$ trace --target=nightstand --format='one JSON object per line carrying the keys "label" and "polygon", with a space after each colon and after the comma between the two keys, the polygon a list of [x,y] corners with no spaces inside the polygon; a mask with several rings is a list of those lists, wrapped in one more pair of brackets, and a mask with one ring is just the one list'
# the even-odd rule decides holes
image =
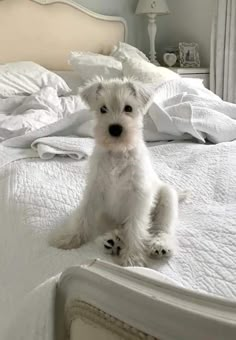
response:
{"label": "nightstand", "polygon": [[179,74],[181,77],[186,78],[194,78],[203,79],[203,82],[206,88],[209,88],[209,68],[186,68],[176,67],[172,67],[171,70]]}

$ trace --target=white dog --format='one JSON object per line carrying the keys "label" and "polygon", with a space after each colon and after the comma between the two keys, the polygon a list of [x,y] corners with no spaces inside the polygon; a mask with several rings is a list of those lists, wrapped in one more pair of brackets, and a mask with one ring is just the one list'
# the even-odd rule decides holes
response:
{"label": "white dog", "polygon": [[[175,227],[178,216],[178,195],[174,189],[161,181],[153,170],[148,151],[143,139],[143,118],[151,102],[153,93],[139,82],[128,80],[112,80],[110,81],[95,81],[84,88],[81,94],[84,100],[96,114],[96,120],[95,135],[96,145],[90,160],[90,170],[83,198],[78,209],[74,212],[65,226],[54,235],[53,245],[65,249],[76,248],[105,232],[118,229],[122,240],[122,249],[119,248],[121,264],[125,266],[140,266],[145,265],[146,254],[159,256],[170,255],[174,249]],[[114,245],[114,240],[108,240],[109,244]]]}

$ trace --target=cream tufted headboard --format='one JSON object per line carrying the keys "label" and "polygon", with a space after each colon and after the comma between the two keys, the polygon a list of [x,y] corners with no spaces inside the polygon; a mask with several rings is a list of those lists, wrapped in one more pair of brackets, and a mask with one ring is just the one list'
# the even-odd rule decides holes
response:
{"label": "cream tufted headboard", "polygon": [[125,20],[123,18],[108,16],[97,14],[88,10],[71,0],[0,0],[0,64],[15,61],[30,60],[42,65],[47,68],[53,70],[69,70],[70,68],[67,63],[68,55],[71,50],[75,50],[97,52],[105,54],[109,53],[112,46],[119,41],[125,41],[127,37],[127,28]]}

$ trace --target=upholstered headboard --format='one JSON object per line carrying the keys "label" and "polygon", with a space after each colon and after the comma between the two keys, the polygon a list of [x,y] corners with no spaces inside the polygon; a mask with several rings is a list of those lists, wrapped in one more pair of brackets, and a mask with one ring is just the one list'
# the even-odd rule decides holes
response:
{"label": "upholstered headboard", "polygon": [[0,64],[14,61],[29,60],[36,62],[52,70],[69,70],[70,68],[67,63],[68,55],[71,50],[75,50],[97,52],[105,54],[110,53],[111,47],[120,41],[125,41],[127,37],[127,28],[125,20],[122,18],[110,16],[106,16],[92,12],[71,0],[0,0]]}

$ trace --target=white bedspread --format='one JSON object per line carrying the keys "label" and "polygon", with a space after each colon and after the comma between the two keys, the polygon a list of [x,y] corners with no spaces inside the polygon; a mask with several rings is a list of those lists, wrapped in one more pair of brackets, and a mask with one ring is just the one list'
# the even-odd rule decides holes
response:
{"label": "white bedspread", "polygon": [[[38,159],[19,161],[1,169],[0,194],[0,203],[1,226],[4,237],[0,237],[0,277],[1,286],[0,290],[1,308],[0,329],[19,311],[14,320],[23,333],[35,332],[34,336],[22,337],[22,339],[37,339],[37,331],[45,332],[50,323],[51,314],[55,290],[56,275],[70,265],[80,264],[88,258],[101,257],[112,261],[112,258],[105,256],[98,245],[87,245],[78,250],[66,251],[50,248],[47,243],[48,232],[57,227],[79,202],[84,185],[87,162],[77,162],[69,159],[53,160],[46,162]],[[150,260],[150,266],[186,287],[232,298],[236,296],[236,183],[235,179],[236,163],[236,142],[214,145],[202,145],[190,143],[171,143],[151,147],[150,149],[155,169],[163,179],[180,189],[191,188],[191,197],[188,202],[181,204],[180,215],[180,222],[177,228],[179,247],[177,255],[168,261]],[[22,313],[22,303],[28,311],[26,319]],[[7,339],[20,339],[10,334]],[[36,327],[25,327],[30,322]],[[43,339],[50,339],[49,335],[44,334]]]}
{"label": "white bedspread", "polygon": [[[37,340],[42,339],[51,340],[53,331],[53,305],[55,294],[55,286],[59,273],[69,266],[81,264],[88,259],[98,257],[113,261],[112,257],[106,256],[98,243],[85,245],[81,249],[69,251],[58,250],[48,246],[48,233],[60,225],[71,211],[78,205],[85,182],[87,161],[77,161],[67,158],[55,158],[49,161],[38,159],[30,159],[13,162],[0,168],[0,224],[1,228],[0,247],[0,339],[15,340]],[[168,261],[149,260],[151,267],[186,287],[230,298],[236,297],[236,154],[236,141],[220,143],[216,145],[205,145],[188,142],[161,144],[149,148],[155,169],[163,180],[172,184],[178,189],[191,189],[191,196],[188,201],[181,204],[180,213],[180,221],[177,229],[179,248],[177,255]],[[168,107],[167,114],[172,115],[174,105],[167,105],[167,92],[170,99],[182,92],[178,83],[175,91],[167,89],[160,95],[158,104],[164,110]],[[207,124],[208,131],[215,131],[214,136],[223,131],[222,122],[217,119],[214,126]],[[216,111],[217,98],[214,98],[214,111],[219,112],[225,103],[219,101],[219,106]],[[86,136],[89,121],[86,116],[81,126],[85,127],[83,132]],[[204,139],[211,134],[197,128]],[[226,113],[228,107],[222,113],[226,118],[235,119]],[[169,120],[171,124],[179,122],[177,118]],[[200,89],[202,93],[201,103],[207,93]],[[185,130],[179,133],[179,137],[185,134],[190,132]],[[48,136],[52,133],[42,134],[36,138]],[[225,131],[224,138],[231,140]],[[192,119],[185,126],[189,129]],[[34,133],[32,138],[30,144],[36,139]],[[174,134],[170,134],[171,138],[178,138]],[[21,146],[25,146],[25,138]],[[225,128],[231,127],[227,123]],[[174,125],[165,125],[169,128]]]}

